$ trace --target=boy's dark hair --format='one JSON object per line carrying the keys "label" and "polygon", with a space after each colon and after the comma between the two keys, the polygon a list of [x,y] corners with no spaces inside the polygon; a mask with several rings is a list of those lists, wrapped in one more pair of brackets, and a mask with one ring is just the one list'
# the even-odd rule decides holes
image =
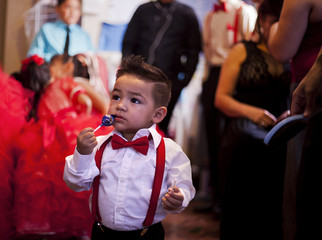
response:
{"label": "boy's dark hair", "polygon": [[[57,2],[57,6],[59,6],[65,2],[67,0],[58,0]],[[78,0],[81,2],[82,4],[82,0]]]}
{"label": "boy's dark hair", "polygon": [[163,106],[167,107],[169,103],[171,96],[171,82],[163,71],[156,67],[149,64],[144,61],[143,57],[136,55],[131,55],[131,56],[123,58],[119,69],[117,72],[116,77],[117,79],[122,76],[126,74],[133,75],[139,78],[144,81],[151,82],[155,83],[154,86],[152,95],[154,99],[155,105],[157,107]]}

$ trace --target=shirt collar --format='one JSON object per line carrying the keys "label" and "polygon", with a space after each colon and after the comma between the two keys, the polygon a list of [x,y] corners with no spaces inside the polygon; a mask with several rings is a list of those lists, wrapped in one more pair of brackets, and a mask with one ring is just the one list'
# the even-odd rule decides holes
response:
{"label": "shirt collar", "polygon": [[[67,24],[63,22],[63,21],[59,19],[58,21],[57,19],[57,23],[58,25],[64,27],[62,28],[66,28]],[[78,28],[78,24],[71,24],[70,26],[69,24],[69,29],[72,30]]]}
{"label": "shirt collar", "polygon": [[[162,136],[158,132],[156,128],[156,124],[153,124],[150,128],[140,129],[135,135],[133,139],[134,140],[138,138],[151,135],[154,148],[156,149],[159,145],[161,141]],[[102,143],[106,141],[105,140],[109,139],[113,134],[117,134],[122,137],[123,137],[121,133],[118,131],[114,129],[112,132],[102,138],[101,144],[98,147],[99,148]]]}

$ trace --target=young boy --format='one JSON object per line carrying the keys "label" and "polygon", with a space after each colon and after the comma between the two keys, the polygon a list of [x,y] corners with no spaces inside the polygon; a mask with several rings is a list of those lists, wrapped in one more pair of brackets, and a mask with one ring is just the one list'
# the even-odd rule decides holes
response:
{"label": "young boy", "polygon": [[[132,56],[123,60],[117,74],[117,79],[111,95],[109,114],[114,115],[114,131],[106,136],[95,137],[92,128],[86,128],[80,132],[77,141],[77,146],[73,155],[67,157],[64,172],[64,180],[70,188],[76,191],[81,191],[93,189],[91,208],[95,221],[92,231],[92,239],[149,239],[153,240],[164,239],[164,230],[161,223],[167,213],[180,213],[188,204],[195,195],[195,190],[192,184],[191,168],[189,160],[182,150],[180,146],[170,139],[162,137],[156,129],[156,125],[162,121],[167,112],[167,105],[170,99],[171,85],[167,77],[161,70],[146,63],[138,56]],[[131,142],[146,141],[146,148],[135,150],[136,146],[120,148],[119,139],[127,144]]]}
{"label": "young boy", "polygon": [[79,53],[90,52],[94,51],[94,47],[88,33],[82,29],[78,23],[81,17],[82,9],[82,0],[58,0],[57,3],[56,10],[58,17],[57,21],[53,22],[48,22],[43,25],[33,40],[31,45],[27,54],[28,56],[37,55],[42,56],[48,63],[55,54],[63,54],[72,56]]}

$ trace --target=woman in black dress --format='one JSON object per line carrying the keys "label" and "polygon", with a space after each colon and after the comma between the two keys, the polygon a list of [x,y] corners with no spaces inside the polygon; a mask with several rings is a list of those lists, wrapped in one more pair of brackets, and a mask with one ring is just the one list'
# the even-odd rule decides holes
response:
{"label": "woman in black dress", "polygon": [[257,32],[253,35],[259,40],[245,41],[241,42],[233,48],[222,68],[215,99],[215,106],[227,117],[219,154],[222,178],[225,187],[222,208],[221,240],[237,239],[243,236],[247,239],[282,239],[282,195],[286,145],[280,145],[276,147],[269,147],[264,144],[263,140],[268,131],[276,122],[278,117],[289,108],[288,103],[290,74],[285,65],[275,60],[267,49],[267,42],[270,26],[278,20],[281,5],[278,1],[274,2],[266,0],[258,8]]}

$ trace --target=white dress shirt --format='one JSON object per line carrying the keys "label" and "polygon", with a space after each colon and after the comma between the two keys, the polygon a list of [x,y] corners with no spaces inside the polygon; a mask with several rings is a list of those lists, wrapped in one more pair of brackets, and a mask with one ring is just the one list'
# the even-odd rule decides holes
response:
{"label": "white dress shirt", "polygon": [[234,31],[227,26],[235,27],[236,13],[238,17],[238,22],[237,41],[245,40],[249,40],[254,29],[257,17],[257,11],[253,6],[246,4],[240,0],[228,0],[229,5],[229,9],[227,12],[221,11],[217,11],[215,12],[212,10],[208,12],[204,19],[203,36],[203,41],[204,51],[207,63],[212,66],[221,66],[224,62],[234,44]]}
{"label": "white dress shirt", "polygon": [[[108,143],[102,157],[99,191],[99,209],[102,220],[102,224],[111,229],[122,231],[141,229],[149,206],[156,164],[156,152],[161,140],[161,136],[156,130],[156,126],[154,125],[148,129],[142,129],[137,132],[133,140],[151,134],[152,138],[149,142],[149,149],[146,156],[137,152],[131,147],[113,150],[110,143]],[[163,207],[161,203],[161,199],[176,180],[176,184],[185,198],[181,207],[169,213],[179,213],[186,207],[195,195],[195,189],[192,183],[192,177],[190,161],[178,144],[168,138],[164,138],[166,158],[165,159],[165,170],[157,208],[153,223],[159,222],[165,218],[167,212]],[[97,137],[98,145],[91,155],[80,155],[75,148],[75,154],[67,157],[64,172],[64,180],[69,187],[76,191],[90,190],[92,186],[93,180],[100,172],[95,163],[95,153],[102,143],[115,133],[121,136],[120,132],[114,131],[105,136],[101,136]]]}

